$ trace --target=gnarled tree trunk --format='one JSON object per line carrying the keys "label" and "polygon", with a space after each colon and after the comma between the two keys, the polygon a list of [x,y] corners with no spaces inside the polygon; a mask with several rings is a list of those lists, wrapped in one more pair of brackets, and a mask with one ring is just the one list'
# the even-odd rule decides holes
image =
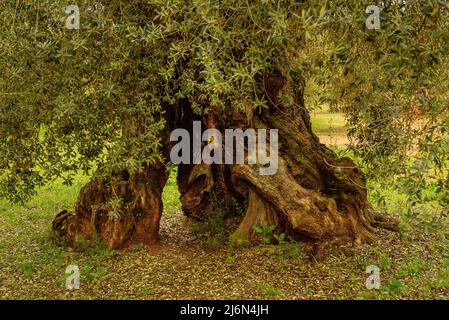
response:
{"label": "gnarled tree trunk", "polygon": [[[321,245],[336,243],[352,242],[359,243],[374,239],[374,221],[367,209],[367,193],[364,176],[351,159],[339,157],[321,143],[312,131],[309,115],[304,106],[302,87],[288,82],[278,71],[263,78],[261,85],[271,108],[261,114],[255,114],[249,109],[241,113],[232,112],[226,113],[215,110],[209,113],[203,121],[205,128],[214,128],[224,132],[225,129],[246,128],[279,129],[279,156],[277,173],[273,175],[259,175],[259,165],[238,164],[230,165],[197,165],[179,169],[182,176],[179,180],[182,206],[189,215],[197,217],[210,215],[210,190],[217,188],[225,195],[222,199],[225,206],[228,199],[246,197],[246,211],[233,235],[236,240],[254,240],[256,236],[253,226],[276,225],[275,233],[283,233],[295,239]],[[277,101],[281,90],[295,90],[295,101],[287,106]]]}
{"label": "gnarled tree trunk", "polygon": [[[191,132],[193,120],[201,120],[204,129],[214,128],[224,133],[225,129],[247,128],[278,129],[279,143],[278,171],[273,175],[259,175],[260,165],[238,164],[181,164],[178,168],[178,185],[181,195],[182,208],[186,215],[199,220],[207,218],[218,204],[232,210],[225,210],[227,216],[232,215],[236,205],[245,207],[238,227],[233,232],[233,239],[245,241],[256,240],[254,226],[276,225],[275,233],[284,233],[294,239],[320,245],[348,242],[360,243],[374,239],[374,220],[367,209],[367,193],[364,176],[351,159],[337,157],[335,153],[322,145],[312,131],[309,115],[304,105],[301,80],[291,84],[278,71],[263,77],[260,81],[261,90],[269,103],[269,109],[257,115],[249,106],[245,112],[239,112],[230,107],[226,110],[214,110],[201,117],[193,113],[186,101],[180,102],[171,112],[164,135],[164,149],[169,150],[168,130],[183,128]],[[163,164],[159,163],[131,176],[125,174],[113,176],[114,184],[109,181],[94,179],[82,189],[74,215],[63,213],[57,216],[54,222],[54,229],[59,236],[73,242],[80,236],[91,238],[96,234],[112,248],[122,248],[134,243],[150,244],[157,241],[162,207],[161,193],[168,176]],[[283,90],[292,90],[296,99],[285,106],[278,98]],[[112,207],[109,199],[122,199],[119,218],[111,218]]]}
{"label": "gnarled tree trunk", "polygon": [[158,241],[159,224],[163,209],[162,192],[168,176],[165,166],[161,162],[151,166],[147,166],[141,172],[131,175],[127,172],[111,175],[110,179],[100,178],[93,178],[81,191],[76,204],[75,215],[63,210],[53,221],[53,229],[58,237],[66,239],[70,244],[75,244],[79,241],[96,239],[96,237],[103,240],[109,248],[119,249],[134,244],[154,244]]}

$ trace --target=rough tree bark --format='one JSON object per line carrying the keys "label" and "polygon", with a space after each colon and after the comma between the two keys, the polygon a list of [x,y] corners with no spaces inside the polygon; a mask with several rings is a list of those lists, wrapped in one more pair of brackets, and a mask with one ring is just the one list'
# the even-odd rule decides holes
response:
{"label": "rough tree bark", "polygon": [[[279,70],[260,79],[260,88],[269,103],[269,109],[260,114],[255,114],[249,106],[245,112],[234,111],[230,106],[228,110],[214,110],[201,117],[192,112],[185,101],[174,107],[175,115],[170,115],[163,141],[167,141],[168,130],[175,128],[184,128],[191,131],[193,120],[202,120],[203,129],[212,128],[220,130],[238,128],[243,129],[252,128],[279,129],[279,157],[277,174],[269,176],[259,175],[259,165],[238,164],[232,165],[179,165],[178,170],[178,183],[183,211],[188,216],[199,220],[206,219],[212,212],[217,198],[212,195],[219,189],[219,203],[225,206],[237,203],[246,207],[238,226],[233,232],[233,238],[239,241],[251,241],[257,238],[253,226],[276,225],[275,233],[284,233],[294,239],[316,245],[320,249],[329,244],[349,242],[359,243],[375,239],[373,226],[382,224],[369,212],[364,176],[351,159],[337,157],[335,153],[324,146],[313,133],[308,113],[304,105],[301,79],[290,84]],[[159,219],[162,213],[161,193],[168,176],[162,163],[158,163],[133,176],[127,174],[115,175],[117,189],[112,189],[110,181],[94,179],[82,189],[77,203],[75,215],[64,212],[55,217],[53,226],[57,235],[73,243],[80,236],[91,238],[96,234],[112,248],[122,248],[134,243],[152,244],[158,240]],[[112,219],[107,216],[111,209],[107,201],[114,196],[123,199],[120,219]],[[285,106],[278,97],[283,90],[291,90],[295,93],[293,102]],[[169,149],[169,143],[165,143],[165,148]]]}
{"label": "rough tree bark", "polygon": [[[168,179],[168,174],[165,164],[159,160],[152,165],[147,165],[139,172],[132,174],[126,171],[111,174],[109,177],[95,176],[81,190],[77,200],[74,214],[65,210],[57,215],[53,221],[53,234],[55,239],[67,241],[70,245],[75,246],[81,241],[91,242],[100,239],[111,249],[122,249],[134,244],[152,245],[158,242],[160,221],[163,209],[162,196],[163,189]],[[168,126],[161,132],[162,154],[162,159],[167,159],[170,145],[169,136],[172,126]],[[163,116],[170,125],[172,113],[168,112]]]}
{"label": "rough tree bark", "polygon": [[[64,211],[57,215],[53,222],[53,228],[58,238],[63,238],[72,244],[85,240],[102,239],[109,248],[118,249],[126,247],[132,244],[154,244],[158,241],[159,224],[163,209],[162,198],[162,192],[168,176],[165,166],[158,162],[155,166],[147,167],[137,174],[130,175],[126,172],[112,175],[110,179],[94,178],[82,189],[76,204],[75,214]],[[120,199],[119,205],[116,209],[111,203],[112,199]],[[111,216],[114,211],[118,212],[116,216]]]}
{"label": "rough tree bark", "polygon": [[[277,174],[270,176],[259,175],[258,165],[198,165],[201,169],[192,166],[179,172],[184,176],[180,180],[181,201],[187,214],[197,217],[210,215],[210,190],[217,186],[229,199],[239,195],[247,198],[246,211],[233,235],[236,240],[255,240],[256,236],[253,226],[276,225],[275,233],[283,233],[297,240],[318,244],[317,249],[329,244],[349,242],[360,243],[374,239],[374,219],[368,210],[367,195],[364,176],[351,159],[337,157],[335,153],[325,147],[313,133],[308,113],[304,106],[302,86],[300,79],[296,84],[287,82],[280,72],[275,72],[264,77],[260,82],[270,107],[268,111],[261,114],[255,114],[249,109],[244,113],[231,112],[226,114],[217,110],[210,112],[203,122],[206,128],[216,128],[223,132],[225,128],[259,128],[279,130],[279,161]],[[277,99],[282,90],[293,90],[295,94],[294,102],[286,106]]]}

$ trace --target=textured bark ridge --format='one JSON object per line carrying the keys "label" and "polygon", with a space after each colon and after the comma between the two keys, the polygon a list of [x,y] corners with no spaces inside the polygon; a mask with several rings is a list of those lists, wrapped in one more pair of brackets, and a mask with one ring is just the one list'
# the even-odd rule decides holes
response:
{"label": "textured bark ridge", "polygon": [[[373,219],[367,210],[367,195],[364,176],[350,158],[339,158],[333,152],[322,145],[312,131],[309,116],[304,106],[301,88],[296,89],[295,99],[291,105],[285,106],[276,100],[281,90],[295,90],[278,72],[265,77],[262,82],[266,96],[270,104],[270,110],[260,115],[248,111],[239,115],[232,114],[224,118],[223,113],[211,112],[204,122],[207,128],[216,128],[223,132],[225,128],[262,128],[279,130],[279,153],[278,172],[273,175],[259,175],[259,165],[235,165],[223,166],[213,165],[207,170],[203,168],[203,172],[217,172],[222,173],[217,175],[208,174],[208,180],[194,173],[183,181],[191,180],[191,184],[180,188],[182,195],[181,199],[184,207],[188,208],[189,214],[196,216],[207,215],[206,209],[211,194],[205,191],[212,189],[214,185],[224,186],[224,194],[233,199],[237,194],[247,199],[246,211],[239,226],[234,232],[234,238],[238,240],[254,240],[256,236],[253,226],[276,225],[276,233],[283,233],[295,239],[313,243],[339,243],[351,241],[357,243],[374,239]],[[195,172],[195,168],[189,168],[189,172]]]}
{"label": "textured bark ridge", "polygon": [[[275,225],[277,234],[284,233],[291,238],[316,245],[321,249],[323,245],[350,242],[359,243],[375,239],[373,226],[382,226],[386,222],[369,212],[364,176],[351,159],[341,158],[321,144],[312,131],[309,115],[304,106],[301,80],[290,84],[278,71],[261,78],[260,83],[261,90],[269,103],[269,110],[256,114],[249,105],[247,110],[238,112],[230,107],[226,110],[213,110],[203,117],[195,115],[186,101],[180,102],[170,111],[164,141],[167,141],[168,130],[182,127],[192,132],[192,120],[201,120],[204,129],[215,128],[224,134],[224,129],[278,129],[279,143],[278,171],[273,175],[260,175],[260,165],[237,164],[231,165],[179,164],[177,181],[181,197],[182,209],[187,216],[199,220],[205,220],[219,206],[225,213],[225,218],[236,216],[239,223],[233,232],[233,239],[240,241],[252,241],[258,239],[253,226]],[[167,173],[163,164],[159,163],[131,176],[127,174],[114,175],[109,181],[94,179],[81,190],[74,216],[64,211],[55,218],[53,226],[56,234],[72,243],[81,236],[91,238],[97,235],[112,248],[122,248],[134,243],[152,244],[158,240],[159,221],[162,213],[161,193],[167,179]],[[293,90],[295,99],[286,106],[277,99],[283,90]],[[122,199],[119,218],[111,218],[112,208],[108,200]],[[169,143],[165,143],[164,148],[169,150]]]}
{"label": "textured bark ridge", "polygon": [[163,209],[162,198],[162,191],[168,177],[164,164],[159,163],[153,166],[144,168],[140,173],[132,175],[125,172],[119,175],[114,175],[109,179],[93,178],[81,191],[76,205],[75,214],[71,214],[66,211],[61,212],[53,221],[53,229],[58,238],[63,238],[73,245],[82,240],[91,240],[97,237],[103,240],[109,248],[119,249],[134,244],[154,244],[158,241],[159,224]]}

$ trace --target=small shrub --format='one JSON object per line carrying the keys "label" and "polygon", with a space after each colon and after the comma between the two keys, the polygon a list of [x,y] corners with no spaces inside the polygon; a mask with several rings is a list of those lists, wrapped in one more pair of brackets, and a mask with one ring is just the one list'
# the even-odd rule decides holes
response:
{"label": "small shrub", "polygon": [[272,235],[273,231],[277,228],[276,227],[275,225],[264,224],[266,225],[258,226],[253,226],[253,228],[256,233],[257,234],[261,236],[262,243],[265,244],[269,244],[271,243]]}
{"label": "small shrub", "polygon": [[274,237],[278,243],[280,245],[284,245],[286,243],[285,238],[285,233],[284,233],[277,235],[275,233]]}

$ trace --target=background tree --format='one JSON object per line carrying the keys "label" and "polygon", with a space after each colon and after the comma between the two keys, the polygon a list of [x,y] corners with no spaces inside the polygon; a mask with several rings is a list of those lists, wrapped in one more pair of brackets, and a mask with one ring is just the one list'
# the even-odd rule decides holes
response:
{"label": "background tree", "polygon": [[161,194],[167,178],[168,153],[171,147],[168,134],[175,128],[191,129],[193,119],[202,121],[203,128],[277,128],[280,136],[279,170],[274,176],[259,176],[258,165],[179,165],[178,182],[184,212],[192,218],[205,219],[217,205],[225,207],[228,215],[244,212],[234,234],[235,239],[248,240],[254,237],[254,225],[276,225],[276,233],[285,233],[293,238],[318,245],[351,241],[358,242],[374,239],[374,227],[383,221],[369,211],[364,175],[350,158],[341,158],[321,144],[312,131],[304,95],[313,97],[307,83],[317,83],[328,95],[321,101],[330,100],[345,110],[353,127],[350,133],[358,143],[358,149],[368,160],[383,156],[401,155],[401,146],[413,146],[411,111],[419,100],[421,108],[427,108],[432,128],[443,128],[448,118],[441,117],[447,98],[448,26],[447,5],[434,1],[407,1],[405,9],[395,2],[383,4],[381,30],[368,30],[365,25],[367,1],[307,1],[299,5],[295,1],[185,0],[121,1],[104,1],[104,9],[93,10],[89,1],[80,2],[81,30],[64,29],[63,1],[13,1],[2,3],[1,27],[0,138],[0,194],[16,201],[28,199],[36,188],[57,177],[63,177],[68,184],[77,169],[94,175],[81,191],[74,213],[62,212],[54,220],[54,229],[58,235],[74,243],[80,237],[100,236],[110,247],[121,248],[133,243],[150,244],[156,242],[162,209]]}

